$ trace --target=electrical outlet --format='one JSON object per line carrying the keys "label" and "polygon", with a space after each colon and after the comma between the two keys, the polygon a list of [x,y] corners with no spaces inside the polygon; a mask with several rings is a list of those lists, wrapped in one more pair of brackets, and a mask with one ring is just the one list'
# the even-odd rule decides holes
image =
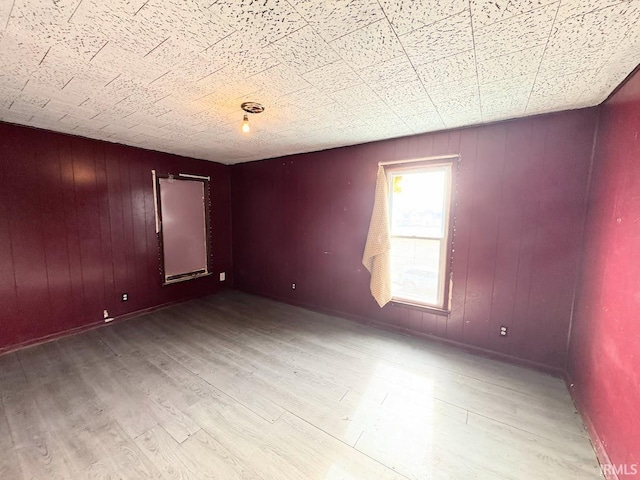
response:
{"label": "electrical outlet", "polygon": [[121,297],[122,301],[124,302],[128,301],[128,293],[123,293]]}
{"label": "electrical outlet", "polygon": [[295,290],[296,288],[296,283],[292,283],[291,286],[292,290]]}
{"label": "electrical outlet", "polygon": [[219,276],[220,282],[225,281],[226,277],[226,272],[220,272]]}
{"label": "electrical outlet", "polygon": [[501,326],[500,329],[500,336],[507,336],[508,334],[508,327],[506,326]]}

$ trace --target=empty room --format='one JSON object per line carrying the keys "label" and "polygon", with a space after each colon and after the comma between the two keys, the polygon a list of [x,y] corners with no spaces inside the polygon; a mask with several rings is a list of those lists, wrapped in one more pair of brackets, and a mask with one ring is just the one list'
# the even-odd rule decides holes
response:
{"label": "empty room", "polygon": [[640,0],[0,0],[0,479],[437,480],[640,480],[640,269],[634,260],[640,251]]}

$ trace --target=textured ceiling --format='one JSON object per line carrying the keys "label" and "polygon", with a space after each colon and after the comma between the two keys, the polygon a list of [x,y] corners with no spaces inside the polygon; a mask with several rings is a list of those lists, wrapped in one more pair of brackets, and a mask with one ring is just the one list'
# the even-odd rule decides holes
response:
{"label": "textured ceiling", "polygon": [[[0,120],[227,163],[246,161],[578,107],[599,104],[640,61],[640,0],[449,0],[344,0],[0,0]],[[251,116],[252,132],[242,135],[240,103],[247,100],[262,102],[266,112]]]}

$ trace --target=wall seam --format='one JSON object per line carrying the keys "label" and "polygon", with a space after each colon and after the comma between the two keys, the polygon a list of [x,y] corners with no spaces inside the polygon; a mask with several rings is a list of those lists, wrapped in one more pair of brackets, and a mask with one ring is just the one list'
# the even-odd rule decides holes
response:
{"label": "wall seam", "polygon": [[600,123],[602,112],[602,107],[598,106],[597,115],[593,133],[593,137],[587,181],[585,192],[582,224],[580,232],[580,243],[572,294],[571,306],[567,336],[567,341],[565,349],[564,369],[568,372],[568,367],[569,353],[571,341],[576,304],[578,286],[581,285],[585,257],[586,243],[585,233],[590,210],[589,203],[592,185],[592,177],[598,138],[600,127]]}

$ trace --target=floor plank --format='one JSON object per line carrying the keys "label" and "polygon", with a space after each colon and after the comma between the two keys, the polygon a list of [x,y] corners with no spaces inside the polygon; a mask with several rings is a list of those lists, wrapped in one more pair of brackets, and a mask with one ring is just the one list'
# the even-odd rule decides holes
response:
{"label": "floor plank", "polygon": [[0,478],[283,479],[303,480],[372,479],[593,479],[602,478],[591,444],[561,379],[482,357],[436,343],[407,337],[238,292],[225,292],[0,357]]}
{"label": "floor plank", "polygon": [[150,458],[166,480],[181,480],[204,479],[213,480],[219,478],[215,467],[207,462],[207,458],[195,458],[186,450],[184,446],[179,444],[161,426],[156,426],[136,438],[135,442],[144,453]]}

